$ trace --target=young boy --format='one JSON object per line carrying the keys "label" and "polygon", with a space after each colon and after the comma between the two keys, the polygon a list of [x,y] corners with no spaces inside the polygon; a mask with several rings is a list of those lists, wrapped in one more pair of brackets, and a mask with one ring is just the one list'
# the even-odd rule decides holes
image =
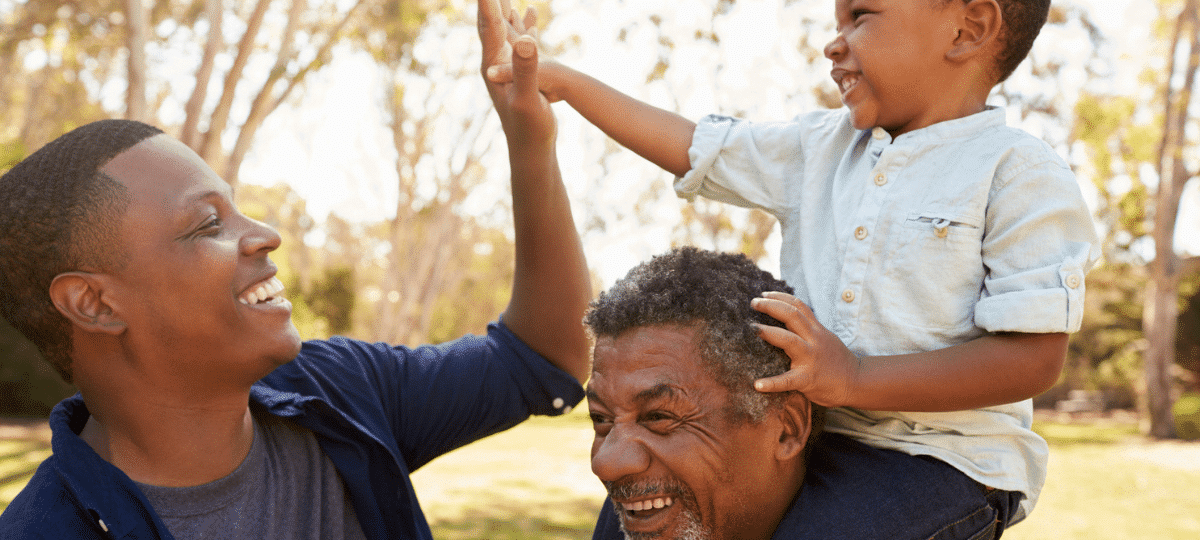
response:
{"label": "young boy", "polygon": [[[1048,446],[1031,429],[1031,398],[1056,383],[1066,351],[1067,333],[1078,329],[1083,311],[1084,275],[1094,260],[1095,231],[1073,173],[1048,145],[1026,133],[1004,126],[1005,112],[984,103],[992,88],[1005,79],[1027,54],[1048,13],[1049,0],[835,0],[836,36],[824,49],[846,108],[806,113],[789,122],[761,123],[710,115],[698,124],[632,99],[574,70],[544,61],[538,85],[550,101],[562,99],[620,143],[679,177],[674,188],[685,199],[697,195],[772,212],[780,221],[783,237],[781,272],[796,294],[769,293],[754,306],[786,323],[787,329],[761,328],[761,337],[790,354],[792,370],[757,382],[760,391],[800,391],[829,409],[823,453],[814,456],[803,492],[807,532],[793,538],[990,538],[1030,513],[1044,480]],[[929,500],[929,511],[895,516],[886,510],[898,499]],[[945,467],[941,476],[916,475],[917,466],[931,461]],[[498,65],[487,74],[494,81],[508,80],[507,68]],[[510,16],[510,25],[517,30],[534,22]],[[985,514],[987,526],[962,527]],[[940,489],[967,480],[960,491]]]}
{"label": "young boy", "polygon": [[591,285],[555,157],[555,119],[535,86],[536,49],[510,49],[501,34],[485,38],[484,66],[516,60],[519,73],[514,84],[488,84],[510,146],[517,256],[512,298],[501,320],[489,326],[487,334],[411,349],[338,338],[300,343],[270,255],[281,241],[275,230],[238,212],[229,187],[189,148],[150,125],[124,120],[106,120],[82,126],[40,149],[0,178],[0,309],[82,393],[59,404],[50,417],[53,453],[0,516],[0,536],[13,539],[154,538],[406,539],[433,538],[407,475],[440,454],[520,422],[531,414],[562,414],[583,397],[581,381],[588,373],[588,341],[581,322]]}

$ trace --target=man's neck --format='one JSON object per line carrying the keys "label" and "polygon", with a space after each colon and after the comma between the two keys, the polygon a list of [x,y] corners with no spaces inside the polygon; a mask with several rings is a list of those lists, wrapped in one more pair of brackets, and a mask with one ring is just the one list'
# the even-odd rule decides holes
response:
{"label": "man's neck", "polygon": [[148,400],[122,400],[118,403],[97,403],[96,407],[84,396],[93,413],[79,436],[104,459],[120,469],[137,482],[154,485],[176,487],[200,485],[224,477],[237,468],[249,453],[254,438],[254,421],[248,407],[248,389],[245,395],[181,406]]}

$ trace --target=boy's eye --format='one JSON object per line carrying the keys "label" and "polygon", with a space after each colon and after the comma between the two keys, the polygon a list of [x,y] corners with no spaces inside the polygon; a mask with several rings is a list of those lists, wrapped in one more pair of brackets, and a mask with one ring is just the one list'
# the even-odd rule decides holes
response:
{"label": "boy's eye", "polygon": [[611,419],[601,414],[593,412],[589,415],[593,423],[594,430],[597,434],[604,435],[611,427],[612,422]]}

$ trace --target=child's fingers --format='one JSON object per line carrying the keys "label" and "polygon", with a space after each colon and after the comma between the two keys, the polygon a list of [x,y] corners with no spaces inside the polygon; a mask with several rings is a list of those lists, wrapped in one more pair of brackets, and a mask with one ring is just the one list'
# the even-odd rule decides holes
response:
{"label": "child's fingers", "polygon": [[798,390],[808,386],[805,380],[809,378],[805,374],[797,372],[796,370],[790,370],[782,374],[756,380],[754,386],[757,391],[765,393],[778,392],[784,392],[796,390],[803,393],[803,390]]}
{"label": "child's fingers", "polygon": [[812,349],[809,343],[796,334],[786,329],[765,325],[755,324],[760,336],[767,342],[783,350],[790,359],[790,366],[788,371],[781,375],[766,378],[759,381],[771,381],[761,385],[756,382],[756,388],[761,391],[805,391],[812,383],[813,376]]}
{"label": "child's fingers", "polygon": [[752,308],[769,316],[783,323],[787,329],[805,339],[812,339],[814,325],[820,326],[810,308],[796,298],[784,293],[766,292],[762,298],[757,298],[751,301]]}
{"label": "child's fingers", "polygon": [[524,18],[522,32],[536,37],[537,21],[537,10],[532,6],[528,6]]}
{"label": "child's fingers", "polygon": [[510,63],[503,63],[505,64],[500,64],[489,66],[487,70],[487,80],[490,82],[499,84],[508,83],[513,81],[513,65]]}

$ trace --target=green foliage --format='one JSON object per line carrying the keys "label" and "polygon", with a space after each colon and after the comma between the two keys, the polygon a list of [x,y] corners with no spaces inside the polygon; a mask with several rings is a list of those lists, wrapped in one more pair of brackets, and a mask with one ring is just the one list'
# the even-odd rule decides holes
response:
{"label": "green foliage", "polygon": [[1173,413],[1175,418],[1177,435],[1182,439],[1189,440],[1200,440],[1200,393],[1189,393],[1181,397],[1173,406]]}
{"label": "green foliage", "polygon": [[0,416],[47,416],[57,402],[75,393],[74,387],[62,381],[52,367],[46,362],[33,344],[26,339],[2,318],[0,318]]}
{"label": "green foliage", "polygon": [[351,268],[344,267],[326,269],[323,279],[315,281],[311,289],[304,294],[313,314],[325,320],[328,333],[332,335],[339,335],[348,333],[352,327],[352,316],[356,301],[354,272]]}

